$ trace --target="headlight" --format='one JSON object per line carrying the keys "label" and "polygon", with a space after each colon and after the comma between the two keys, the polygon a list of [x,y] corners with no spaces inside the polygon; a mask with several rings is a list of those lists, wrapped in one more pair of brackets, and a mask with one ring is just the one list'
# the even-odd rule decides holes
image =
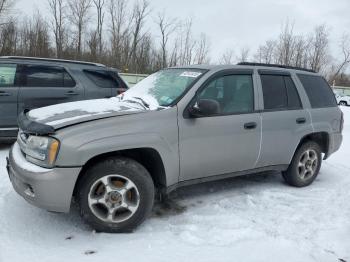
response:
{"label": "headlight", "polygon": [[25,152],[27,160],[40,166],[44,167],[49,168],[53,167],[56,160],[59,149],[60,144],[58,140],[50,137],[33,136],[29,136],[26,142]]}

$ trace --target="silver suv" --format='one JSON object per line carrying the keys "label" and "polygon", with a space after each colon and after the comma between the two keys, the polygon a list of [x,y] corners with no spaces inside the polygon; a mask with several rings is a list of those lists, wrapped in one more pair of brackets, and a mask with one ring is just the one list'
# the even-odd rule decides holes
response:
{"label": "silver suv", "polygon": [[314,181],[320,170],[322,158],[326,159],[341,146],[343,115],[327,82],[316,73],[301,69],[276,67],[272,65],[252,64],[246,63],[234,66],[195,66],[162,70],[150,76],[123,94],[113,98],[68,103],[46,107],[22,113],[19,118],[20,131],[16,142],[10,152],[7,166],[9,175],[15,190],[29,202],[37,206],[56,212],[69,212],[73,196],[79,205],[82,218],[96,230],[106,232],[131,232],[150,214],[156,194],[165,195],[182,186],[257,172],[275,170],[280,171],[288,184],[298,187],[308,186]]}

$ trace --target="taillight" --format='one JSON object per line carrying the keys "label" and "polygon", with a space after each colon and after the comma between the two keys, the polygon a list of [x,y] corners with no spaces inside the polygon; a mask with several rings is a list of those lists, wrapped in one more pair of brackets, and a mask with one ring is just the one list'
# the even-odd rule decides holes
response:
{"label": "taillight", "polygon": [[344,131],[343,130],[344,124],[344,115],[342,111],[341,112],[340,128],[340,132]]}
{"label": "taillight", "polygon": [[127,90],[124,88],[119,88],[118,90],[117,88],[117,93],[118,95],[122,94]]}

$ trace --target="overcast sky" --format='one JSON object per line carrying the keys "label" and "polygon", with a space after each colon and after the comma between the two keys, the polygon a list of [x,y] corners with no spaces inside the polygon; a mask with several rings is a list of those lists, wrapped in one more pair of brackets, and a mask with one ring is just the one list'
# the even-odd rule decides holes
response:
{"label": "overcast sky", "polygon": [[[170,16],[185,19],[192,15],[193,19],[193,30],[195,34],[206,33],[209,37],[211,41],[211,56],[214,61],[227,49],[234,49],[238,50],[243,47],[249,47],[253,53],[259,45],[272,38],[276,38],[280,31],[282,23],[288,21],[294,21],[295,33],[305,34],[313,30],[314,27],[320,24],[326,23],[329,28],[331,36],[331,49],[334,56],[337,56],[337,46],[343,33],[346,32],[350,33],[350,0],[215,0],[150,0],[153,16],[164,10]],[[47,13],[47,0],[18,0],[17,10],[31,15],[35,8]],[[147,26],[151,31],[157,29],[151,22]]]}

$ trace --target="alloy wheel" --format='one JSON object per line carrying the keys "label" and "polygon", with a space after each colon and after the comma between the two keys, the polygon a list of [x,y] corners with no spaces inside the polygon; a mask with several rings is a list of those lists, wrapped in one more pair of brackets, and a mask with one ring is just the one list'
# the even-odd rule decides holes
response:
{"label": "alloy wheel", "polygon": [[115,174],[116,175],[108,175],[101,178],[94,182],[90,189],[88,196],[88,205],[93,214],[102,221],[112,223],[119,223],[125,221],[135,214],[138,208],[140,201],[140,197],[139,192],[135,184],[129,179],[123,176]]}
{"label": "alloy wheel", "polygon": [[301,179],[306,180],[313,176],[315,173],[317,168],[318,162],[318,157],[316,151],[312,149],[308,149],[310,150],[306,150],[301,156],[299,160],[298,167],[298,174]]}

